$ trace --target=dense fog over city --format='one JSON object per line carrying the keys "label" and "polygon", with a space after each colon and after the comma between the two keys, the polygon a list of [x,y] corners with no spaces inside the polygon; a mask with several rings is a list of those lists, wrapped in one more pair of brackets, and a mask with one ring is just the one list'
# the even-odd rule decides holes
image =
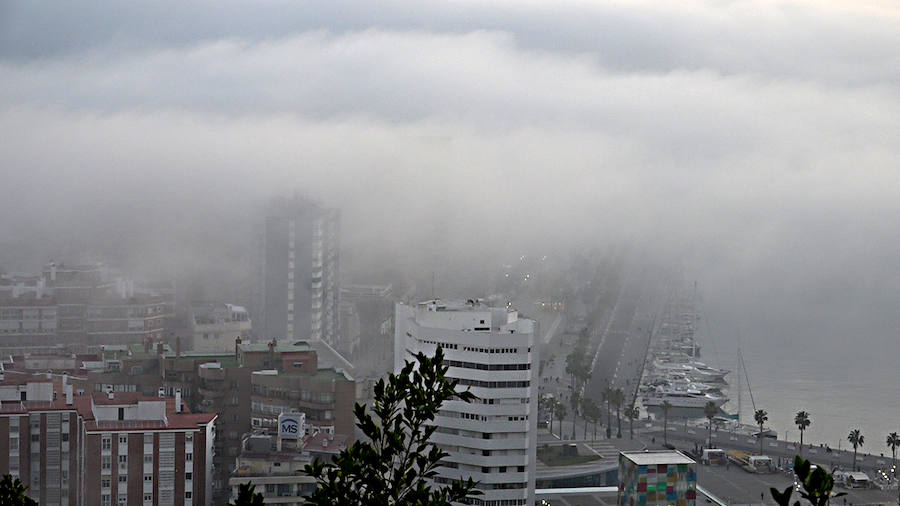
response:
{"label": "dense fog over city", "polygon": [[78,1],[0,0],[0,495],[31,496],[33,504],[433,504],[508,506],[575,504],[755,504],[805,489],[826,501],[834,486],[848,491],[843,504],[886,504],[900,493],[897,359],[900,349],[900,4],[893,0],[449,0]]}
{"label": "dense fog over city", "polygon": [[193,291],[239,291],[260,214],[269,197],[298,193],[342,209],[345,274],[363,278],[410,270],[413,278],[484,264],[499,265],[522,253],[568,255],[575,251],[604,251],[625,245],[698,281],[718,334],[742,333],[764,344],[858,341],[878,346],[894,339],[900,280],[897,231],[900,147],[900,11],[893,2],[557,2],[453,2],[434,6],[415,2],[278,2],[209,4],[81,2],[54,6],[12,1],[0,5],[0,151],[5,191],[0,206],[0,266],[7,271],[32,271],[51,258],[97,259],[191,282]]}

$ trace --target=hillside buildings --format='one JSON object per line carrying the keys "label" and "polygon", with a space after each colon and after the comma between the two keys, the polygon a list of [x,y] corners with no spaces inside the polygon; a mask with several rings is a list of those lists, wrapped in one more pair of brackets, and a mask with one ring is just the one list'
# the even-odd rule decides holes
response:
{"label": "hillside buildings", "polygon": [[273,203],[265,222],[261,301],[261,333],[265,338],[291,341],[300,340],[322,340],[337,349],[340,335],[339,312],[340,293],[339,284],[339,261],[340,215],[337,210],[323,208],[312,202],[294,198]]}
{"label": "hillside buildings", "polygon": [[476,300],[457,302],[430,300],[413,306],[397,303],[394,359],[396,372],[419,351],[431,356],[439,346],[443,349],[449,377],[458,379],[461,388],[470,390],[477,398],[475,402],[449,401],[444,404],[434,423],[439,426],[431,441],[449,453],[435,480],[438,485],[472,477],[484,494],[474,500],[474,504],[489,506],[534,505],[537,423],[538,359],[539,344],[536,340],[536,325],[532,320],[519,318],[517,311],[504,307],[489,307]]}

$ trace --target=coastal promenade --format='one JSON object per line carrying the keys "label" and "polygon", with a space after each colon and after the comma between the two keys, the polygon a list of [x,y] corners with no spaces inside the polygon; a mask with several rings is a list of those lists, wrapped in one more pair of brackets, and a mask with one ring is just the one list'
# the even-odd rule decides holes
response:
{"label": "coastal promenade", "polygon": [[[853,463],[853,451],[832,449],[827,450],[822,446],[805,444],[802,453],[803,457],[829,470],[837,468],[850,471]],[[670,421],[668,429],[668,442],[683,448],[692,449],[694,444],[704,445],[708,434],[706,428],[688,425],[686,429],[680,421]],[[712,445],[719,448],[740,450],[752,453],[759,453],[759,441],[756,437],[715,430],[712,434]],[[763,442],[763,453],[776,460],[780,457],[787,465],[787,459],[792,460],[795,455],[800,454],[799,443],[765,438]],[[891,457],[858,452],[856,459],[857,468],[870,474],[878,470],[888,470],[892,467]],[[642,432],[655,438],[659,443],[663,438],[662,422],[655,421],[650,428],[644,427]]]}
{"label": "coastal promenade", "polygon": [[[764,474],[749,473],[738,466],[704,465],[698,464],[698,485],[708,493],[707,498],[698,498],[698,504],[757,505],[775,505],[769,492],[770,486],[782,490],[793,483],[793,476],[790,470]],[[539,431],[539,445],[577,444],[580,454],[598,454],[598,460],[576,466],[552,467],[539,462],[537,468],[538,478],[584,475],[593,469],[597,475],[617,466],[619,451],[663,450],[661,427],[647,427],[641,424],[640,430],[636,429],[635,439],[629,439],[627,433],[621,438],[562,440],[544,430]],[[847,489],[838,487],[836,491],[848,494],[833,502],[834,506],[896,503],[898,495],[896,487],[882,490],[876,488],[862,489]],[[616,503],[615,494],[607,493],[562,494],[544,496],[550,504],[568,506],[611,505]],[[669,440],[678,450],[693,452],[695,440],[685,437],[684,432],[670,429]],[[866,460],[876,461],[881,458],[866,456]],[[564,434],[572,429],[570,423],[567,430],[564,424]],[[794,456],[785,454],[785,460]],[[680,432],[682,437],[675,437]]]}

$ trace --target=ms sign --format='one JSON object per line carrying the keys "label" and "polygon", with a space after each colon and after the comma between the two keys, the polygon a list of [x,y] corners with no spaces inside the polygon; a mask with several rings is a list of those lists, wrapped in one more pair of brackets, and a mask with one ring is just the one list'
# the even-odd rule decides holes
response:
{"label": "ms sign", "polygon": [[278,437],[284,439],[299,439],[301,434],[301,429],[304,416],[303,414],[293,413],[288,413],[279,415],[278,424],[279,429],[278,433]]}

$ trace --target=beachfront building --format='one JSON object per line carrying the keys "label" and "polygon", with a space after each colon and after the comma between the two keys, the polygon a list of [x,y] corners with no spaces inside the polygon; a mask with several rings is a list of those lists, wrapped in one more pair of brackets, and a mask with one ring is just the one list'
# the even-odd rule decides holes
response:
{"label": "beachfront building", "polygon": [[535,340],[536,330],[533,320],[520,318],[516,310],[506,307],[489,307],[476,300],[453,302],[430,300],[415,305],[397,304],[395,308],[395,370],[399,371],[418,351],[432,356],[439,346],[443,349],[449,377],[458,379],[460,388],[470,390],[478,399],[471,403],[456,400],[445,402],[434,422],[438,427],[431,441],[449,454],[434,481],[439,485],[473,477],[483,494],[472,503],[487,506],[513,506],[534,504],[536,444],[538,344]]}

